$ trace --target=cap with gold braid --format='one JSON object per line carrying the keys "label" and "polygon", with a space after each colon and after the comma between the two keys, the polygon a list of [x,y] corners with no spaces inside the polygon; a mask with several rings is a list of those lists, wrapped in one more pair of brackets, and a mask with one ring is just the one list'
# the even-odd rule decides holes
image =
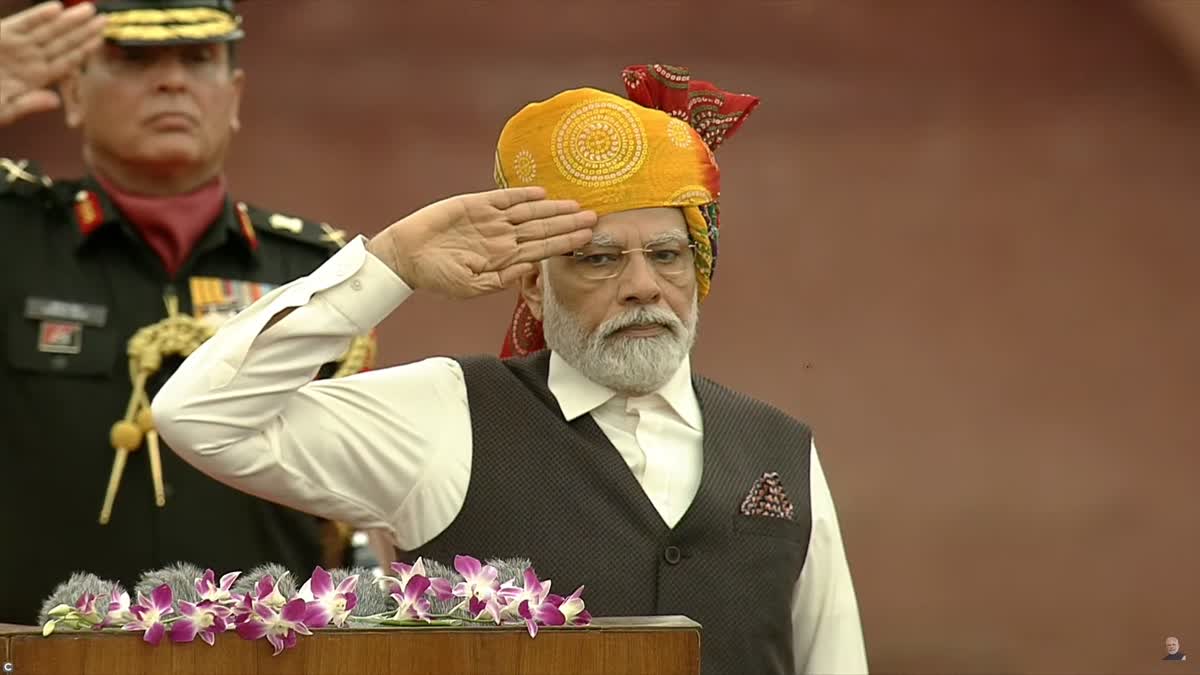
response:
{"label": "cap with gold braid", "polygon": [[[96,9],[107,16],[104,36],[111,42],[129,46],[225,42],[239,40],[244,36],[240,18],[235,9],[236,0],[95,0]],[[64,5],[80,4],[83,0],[65,0]]]}
{"label": "cap with gold braid", "polygon": [[[614,212],[653,207],[679,207],[683,211],[691,241],[696,245],[696,276],[700,300],[708,294],[717,259],[719,218],[720,171],[712,151],[738,129],[759,102],[757,97],[723,91],[708,82],[691,79],[687,68],[656,64],[627,67],[622,74],[628,98],[591,88],[567,90],[545,101],[529,104],[510,119],[500,134],[495,159],[495,180],[500,187],[543,186],[551,199],[570,199],[601,216]],[[533,317],[523,301],[519,301],[501,352],[502,357],[527,355],[545,347],[541,323]]]}

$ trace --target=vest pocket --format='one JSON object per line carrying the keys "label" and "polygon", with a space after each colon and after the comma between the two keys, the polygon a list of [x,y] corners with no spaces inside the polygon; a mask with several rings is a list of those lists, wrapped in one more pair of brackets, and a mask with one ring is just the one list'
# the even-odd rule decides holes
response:
{"label": "vest pocket", "polygon": [[733,523],[735,531],[743,534],[781,538],[807,545],[810,535],[810,528],[804,523],[777,517],[744,515],[739,513],[733,516]]}

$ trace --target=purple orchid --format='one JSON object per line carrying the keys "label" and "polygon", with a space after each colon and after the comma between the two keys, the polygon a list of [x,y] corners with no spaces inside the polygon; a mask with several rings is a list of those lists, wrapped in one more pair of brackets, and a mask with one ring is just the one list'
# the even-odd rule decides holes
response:
{"label": "purple orchid", "polygon": [[539,604],[534,604],[526,600],[520,603],[518,607],[518,613],[524,619],[531,637],[537,637],[538,625],[559,626],[564,625],[566,621],[561,611],[550,602],[543,602]]}
{"label": "purple orchid", "polygon": [[75,612],[78,619],[84,626],[81,627],[89,626],[95,630],[99,630],[103,628],[106,620],[106,613],[101,613],[97,608],[98,595],[90,593],[84,593],[79,599],[75,606]]}
{"label": "purple orchid", "polygon": [[278,613],[288,601],[278,590],[279,584],[272,575],[268,574],[262,577],[251,591],[243,595],[230,595],[237,602],[233,610],[233,621],[238,624],[254,618],[256,605],[261,603]]}
{"label": "purple orchid", "polygon": [[322,628],[332,623],[338,627],[342,627],[357,604],[357,596],[355,590],[358,579],[357,575],[348,576],[335,588],[332,583],[332,576],[319,565],[314,570],[312,577],[299,589],[298,596],[308,603],[307,612],[304,622],[309,628]]}
{"label": "purple orchid", "polygon": [[391,620],[427,620],[430,612],[430,602],[424,595],[431,585],[428,578],[422,575],[414,575],[409,578],[401,591],[391,593],[391,598],[395,600],[399,605]]}
{"label": "purple orchid", "polygon": [[527,601],[536,606],[545,601],[550,587],[550,580],[539,581],[533,569],[528,567],[523,574],[523,586],[516,586],[511,581],[503,583],[497,593],[501,607],[498,613],[494,617],[497,623],[512,619],[519,621],[524,620],[519,614],[519,608],[522,603]]}
{"label": "purple orchid", "polygon": [[131,608],[134,620],[123,625],[122,629],[128,631],[144,630],[143,639],[152,645],[158,645],[166,631],[166,627],[162,620],[167,615],[172,613],[173,595],[170,587],[166,584],[162,584],[153,590],[149,599],[139,594],[138,603]]}
{"label": "purple orchid", "polygon": [[518,616],[525,621],[531,637],[536,636],[538,624],[551,625],[563,625],[566,620],[556,604],[548,600],[551,580],[539,580],[534,570],[531,566],[523,572],[524,588],[516,589],[510,585],[506,592],[508,599],[506,613],[515,608]]}
{"label": "purple orchid", "polygon": [[468,608],[472,614],[472,618],[478,620],[482,618],[486,615],[498,626],[502,621],[501,614],[504,608],[504,601],[502,596],[498,593],[492,595],[485,600],[480,600],[473,598],[468,601]]}
{"label": "purple orchid", "polygon": [[[390,568],[400,576],[396,579],[402,589],[411,577],[417,575],[428,577],[424,564],[423,558],[418,557],[414,564],[410,565],[402,562],[392,562]],[[389,580],[395,578],[387,577]]]}
{"label": "purple orchid", "polygon": [[92,593],[83,593],[77,600],[74,606],[59,604],[47,613],[51,618],[43,626],[42,632],[44,636],[53,633],[59,623],[77,630],[102,628],[105,620],[96,607],[98,597]]}
{"label": "purple orchid", "polygon": [[229,608],[209,600],[205,600],[196,605],[186,601],[180,601],[179,605],[181,617],[172,624],[170,632],[172,641],[177,642],[192,642],[197,635],[210,646],[214,645],[216,634],[227,630],[228,626],[227,620],[231,612]]}
{"label": "purple orchid", "polygon": [[236,625],[248,620],[252,617],[254,610],[254,598],[253,593],[248,593],[237,596],[236,602],[231,608],[231,618],[234,624]]}
{"label": "purple orchid", "polygon": [[[354,609],[362,609],[357,591],[376,590],[374,586],[358,588],[359,575],[350,575],[335,586],[331,574],[319,565],[291,599],[281,592],[286,571],[278,578],[266,573],[244,594],[232,590],[241,573],[233,571],[218,578],[212,569],[187,574],[188,582],[194,581],[198,601],[175,601],[170,585],[160,584],[145,596],[139,593],[136,604],[131,605],[129,593],[115,585],[99,594],[85,593],[73,604],[60,604],[50,610],[42,633],[49,636],[57,626],[74,630],[118,629],[143,632],[143,641],[157,646],[167,634],[172,642],[191,643],[198,636],[211,647],[220,633],[234,629],[244,640],[267,638],[277,655],[297,645],[299,635],[311,635],[313,629],[346,626]],[[356,622],[402,626],[420,624],[462,625],[469,622],[525,625],[532,638],[542,626],[587,625],[592,619],[582,600],[583,585],[566,597],[550,593],[551,580],[540,580],[532,567],[527,567],[518,577],[499,583],[500,570],[517,570],[526,563],[505,562],[484,565],[475,557],[458,555],[454,559],[454,568],[459,576],[447,574],[448,578],[429,577],[428,570],[441,567],[418,558],[413,564],[393,563],[390,570],[396,574],[363,583],[378,583],[397,604],[395,610],[356,618]],[[439,602],[436,614],[431,604],[435,598]]]}
{"label": "purple orchid", "polygon": [[588,625],[591,621],[591,614],[586,610],[581,596],[584,586],[580,586],[571,595],[565,598],[554,594],[547,595],[546,601],[556,607],[563,615],[566,623],[570,625]]}
{"label": "purple orchid", "polygon": [[454,598],[453,590],[453,586],[449,580],[440,577],[430,578],[430,593],[438,600],[443,602],[448,601]]}
{"label": "purple orchid", "polygon": [[93,615],[99,617],[96,609],[97,595],[90,593],[84,593],[75,604],[75,608],[78,613],[85,616],[89,616]]}
{"label": "purple orchid", "polygon": [[264,576],[256,585],[254,593],[256,600],[278,611],[282,609],[289,600],[279,592],[279,584],[287,574],[284,573],[277,582],[270,574]]}
{"label": "purple orchid", "polygon": [[414,576],[423,576],[430,580],[430,591],[439,601],[447,601],[454,598],[453,587],[448,580],[438,577],[429,577],[424,564],[423,558],[419,557],[412,565],[401,562],[394,562],[389,566],[398,576],[383,576],[376,581],[390,592],[403,594],[409,580]]}
{"label": "purple orchid", "polygon": [[110,593],[106,614],[102,623],[102,627],[121,625],[136,620],[130,608],[130,595],[122,588],[116,585]]}
{"label": "purple orchid", "polygon": [[215,579],[215,574],[212,569],[206,569],[202,577],[196,580],[195,589],[201,600],[221,603],[232,599],[233,595],[231,589],[241,572],[231,572],[222,576],[218,585]]}
{"label": "purple orchid", "polygon": [[498,570],[490,565],[482,565],[478,559],[468,556],[455,555],[454,567],[465,580],[453,586],[452,592],[453,596],[467,599],[469,612],[472,618],[477,618],[486,612],[492,615],[499,624],[499,594],[500,586],[497,582]]}
{"label": "purple orchid", "polygon": [[264,637],[271,643],[274,649],[273,655],[278,655],[284,650],[295,646],[299,635],[312,635],[304,620],[308,610],[306,600],[297,598],[285,603],[279,612],[264,601],[254,601],[252,615],[237,625],[236,631],[243,639],[254,640]]}

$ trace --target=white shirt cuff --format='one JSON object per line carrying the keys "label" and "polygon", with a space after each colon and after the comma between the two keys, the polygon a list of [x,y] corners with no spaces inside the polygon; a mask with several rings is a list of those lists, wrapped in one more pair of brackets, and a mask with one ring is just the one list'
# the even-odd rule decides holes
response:
{"label": "white shirt cuff", "polygon": [[413,290],[388,266],[366,250],[366,239],[360,235],[309,276],[319,289],[319,298],[341,314],[356,327],[359,333],[366,333],[372,330],[412,294]]}

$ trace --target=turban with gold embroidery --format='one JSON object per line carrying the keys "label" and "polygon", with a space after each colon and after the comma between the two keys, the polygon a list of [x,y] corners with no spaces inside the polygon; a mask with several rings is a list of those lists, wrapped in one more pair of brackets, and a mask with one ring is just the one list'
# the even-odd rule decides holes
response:
{"label": "turban with gold embroidery", "polygon": [[[622,74],[629,99],[591,88],[568,90],[544,101],[527,105],[507,122],[500,135],[495,158],[495,179],[498,187],[544,186],[550,199],[570,199],[601,216],[620,211],[656,207],[681,207],[696,251],[695,262],[699,299],[708,294],[717,259],[719,222],[720,172],[712,150],[737,130],[760,100],[754,96],[724,92],[710,83],[691,79],[687,68],[657,65],[627,67]],[[501,353],[502,358],[530,354],[545,347],[542,325],[519,299]]]}

